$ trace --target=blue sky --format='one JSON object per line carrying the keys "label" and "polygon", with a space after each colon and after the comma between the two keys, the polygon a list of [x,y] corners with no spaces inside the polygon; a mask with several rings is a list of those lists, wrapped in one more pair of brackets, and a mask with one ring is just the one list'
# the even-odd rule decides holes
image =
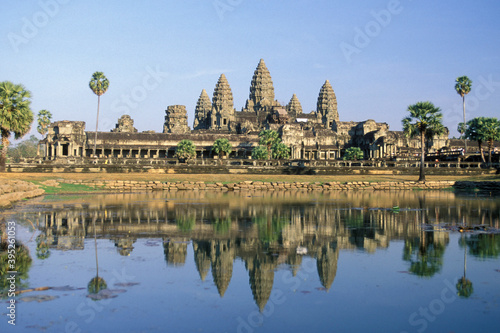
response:
{"label": "blue sky", "polygon": [[401,130],[401,120],[406,114],[408,105],[429,100],[442,109],[444,122],[455,136],[457,123],[462,119],[461,99],[454,89],[454,80],[464,74],[473,80],[472,92],[467,96],[467,119],[477,116],[499,117],[500,106],[500,2],[491,0],[476,1],[450,0],[433,1],[391,0],[330,1],[294,0],[285,1],[257,0],[110,1],[43,0],[39,1],[10,1],[3,5],[0,17],[0,79],[24,84],[33,94],[32,110],[36,113],[43,108],[51,111],[55,120],[84,120],[89,131],[95,130],[97,98],[87,86],[93,71],[103,71],[110,81],[110,88],[101,99],[99,130],[110,131],[122,114],[130,114],[138,131],[153,130],[162,132],[166,106],[177,104],[186,105],[188,112],[188,123],[192,127],[195,104],[203,88],[211,96],[220,73],[225,74],[232,89],[236,109],[240,111],[248,97],[251,78],[260,58],[264,59],[273,79],[276,97],[282,104],[288,103],[293,93],[297,94],[305,113],[314,110],[321,85],[329,79],[336,93],[341,121],[372,119],[389,124],[392,130]]}

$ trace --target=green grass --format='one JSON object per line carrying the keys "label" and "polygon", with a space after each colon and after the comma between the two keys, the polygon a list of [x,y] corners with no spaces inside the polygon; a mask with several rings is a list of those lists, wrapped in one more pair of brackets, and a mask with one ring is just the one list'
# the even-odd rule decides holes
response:
{"label": "green grass", "polygon": [[44,185],[37,181],[33,181],[33,183],[38,185],[44,190],[46,194],[50,194],[73,193],[79,193],[94,192],[102,189],[101,187],[97,187],[80,184],[76,184],[60,183],[57,187]]}

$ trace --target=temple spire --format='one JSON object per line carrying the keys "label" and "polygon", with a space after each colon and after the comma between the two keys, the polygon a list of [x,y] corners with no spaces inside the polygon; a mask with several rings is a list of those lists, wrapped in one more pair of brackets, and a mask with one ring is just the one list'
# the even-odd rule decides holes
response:
{"label": "temple spire", "polygon": [[210,125],[210,129],[225,130],[231,130],[231,126],[234,121],[235,116],[234,111],[233,95],[230,87],[225,75],[221,74],[215,88],[212,100],[212,104]]}
{"label": "temple spire", "polygon": [[209,123],[209,116],[212,106],[210,99],[205,89],[203,89],[197,102],[195,110],[195,117],[194,122],[193,129],[197,130],[198,129],[208,129],[210,124]]}
{"label": "temple spire", "polygon": [[329,81],[330,80],[326,80],[321,89],[319,95],[317,103],[317,116],[324,125],[329,128],[335,128],[335,123],[339,121],[339,115],[337,109],[337,103],[336,96],[332,87]]}
{"label": "temple spire", "polygon": [[275,97],[273,84],[270,73],[263,59],[261,59],[254,73],[251,83],[249,99],[254,105],[258,105],[264,98],[270,102],[268,103],[273,103]]}

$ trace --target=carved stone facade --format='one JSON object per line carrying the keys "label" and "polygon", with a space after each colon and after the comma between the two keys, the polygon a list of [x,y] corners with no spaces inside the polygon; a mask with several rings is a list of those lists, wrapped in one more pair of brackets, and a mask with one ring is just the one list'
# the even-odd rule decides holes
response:
{"label": "carved stone facade", "polygon": [[[291,148],[291,159],[338,159],[342,157],[344,150],[350,147],[359,147],[363,150],[365,159],[391,158],[402,154],[409,155],[417,153],[420,143],[418,139],[407,139],[401,131],[390,131],[387,123],[378,123],[370,119],[362,122],[340,121],[335,92],[329,80],[325,81],[319,91],[315,112],[304,113],[297,95],[293,94],[288,105],[281,105],[275,98],[273,82],[269,70],[261,58],[251,80],[249,97],[241,111],[235,111],[232,90],[225,75],[221,74],[216,84],[211,101],[205,89],[200,94],[194,113],[193,131],[188,127],[186,106],[180,105],[172,105],[167,107],[162,134],[149,131],[138,133],[133,126],[133,120],[127,115],[121,116],[115,129],[110,132],[97,132],[97,156],[111,158],[158,158],[173,157],[177,143],[184,139],[192,140],[197,149],[197,158],[212,158],[211,146],[216,139],[225,137],[229,139],[233,149],[230,157],[248,158],[251,154],[252,148],[258,145],[258,133],[264,129],[272,129],[278,131],[283,142]],[[60,121],[52,124],[46,139],[41,142],[46,144],[44,157],[50,160],[58,158],[77,157],[91,157],[96,132],[85,132],[85,122]],[[430,151],[448,146],[448,133],[431,140]]]}

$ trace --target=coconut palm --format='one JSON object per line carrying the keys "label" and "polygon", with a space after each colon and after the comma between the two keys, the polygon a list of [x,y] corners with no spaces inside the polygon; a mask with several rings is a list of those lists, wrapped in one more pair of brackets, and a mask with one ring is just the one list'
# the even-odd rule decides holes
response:
{"label": "coconut palm", "polygon": [[409,106],[407,110],[411,114],[402,120],[404,132],[407,137],[413,137],[419,135],[420,137],[421,151],[421,157],[419,181],[425,181],[424,165],[426,140],[428,140],[434,136],[442,134],[445,130],[445,128],[442,124],[442,114],[440,108],[436,107],[430,102],[420,102]]}
{"label": "coconut palm", "polygon": [[97,113],[95,139],[94,144],[93,155],[96,156],[97,131],[98,131],[99,108],[100,104],[100,96],[104,94],[107,90],[109,86],[109,80],[105,77],[103,73],[98,71],[93,74],[89,83],[90,88],[98,97]]}
{"label": "coconut palm", "polygon": [[50,124],[52,119],[52,115],[50,111],[46,110],[42,110],[38,112],[37,119],[38,124],[37,129],[37,130],[42,136],[43,137],[48,131],[48,127]]}
{"label": "coconut palm", "polygon": [[[466,76],[462,76],[456,79],[455,89],[460,96],[462,97],[463,101],[463,124],[468,124],[466,123],[465,104],[465,95],[467,95],[471,90],[472,81]],[[465,154],[467,153],[467,143],[466,138],[464,138],[464,142]]]}
{"label": "coconut palm", "polygon": [[10,143],[9,138],[13,132],[16,140],[22,137],[30,131],[34,116],[30,107],[31,101],[31,94],[22,84],[14,84],[9,81],[0,82],[0,132],[2,139],[2,148],[0,156],[0,172],[4,172],[7,156],[8,147]]}

